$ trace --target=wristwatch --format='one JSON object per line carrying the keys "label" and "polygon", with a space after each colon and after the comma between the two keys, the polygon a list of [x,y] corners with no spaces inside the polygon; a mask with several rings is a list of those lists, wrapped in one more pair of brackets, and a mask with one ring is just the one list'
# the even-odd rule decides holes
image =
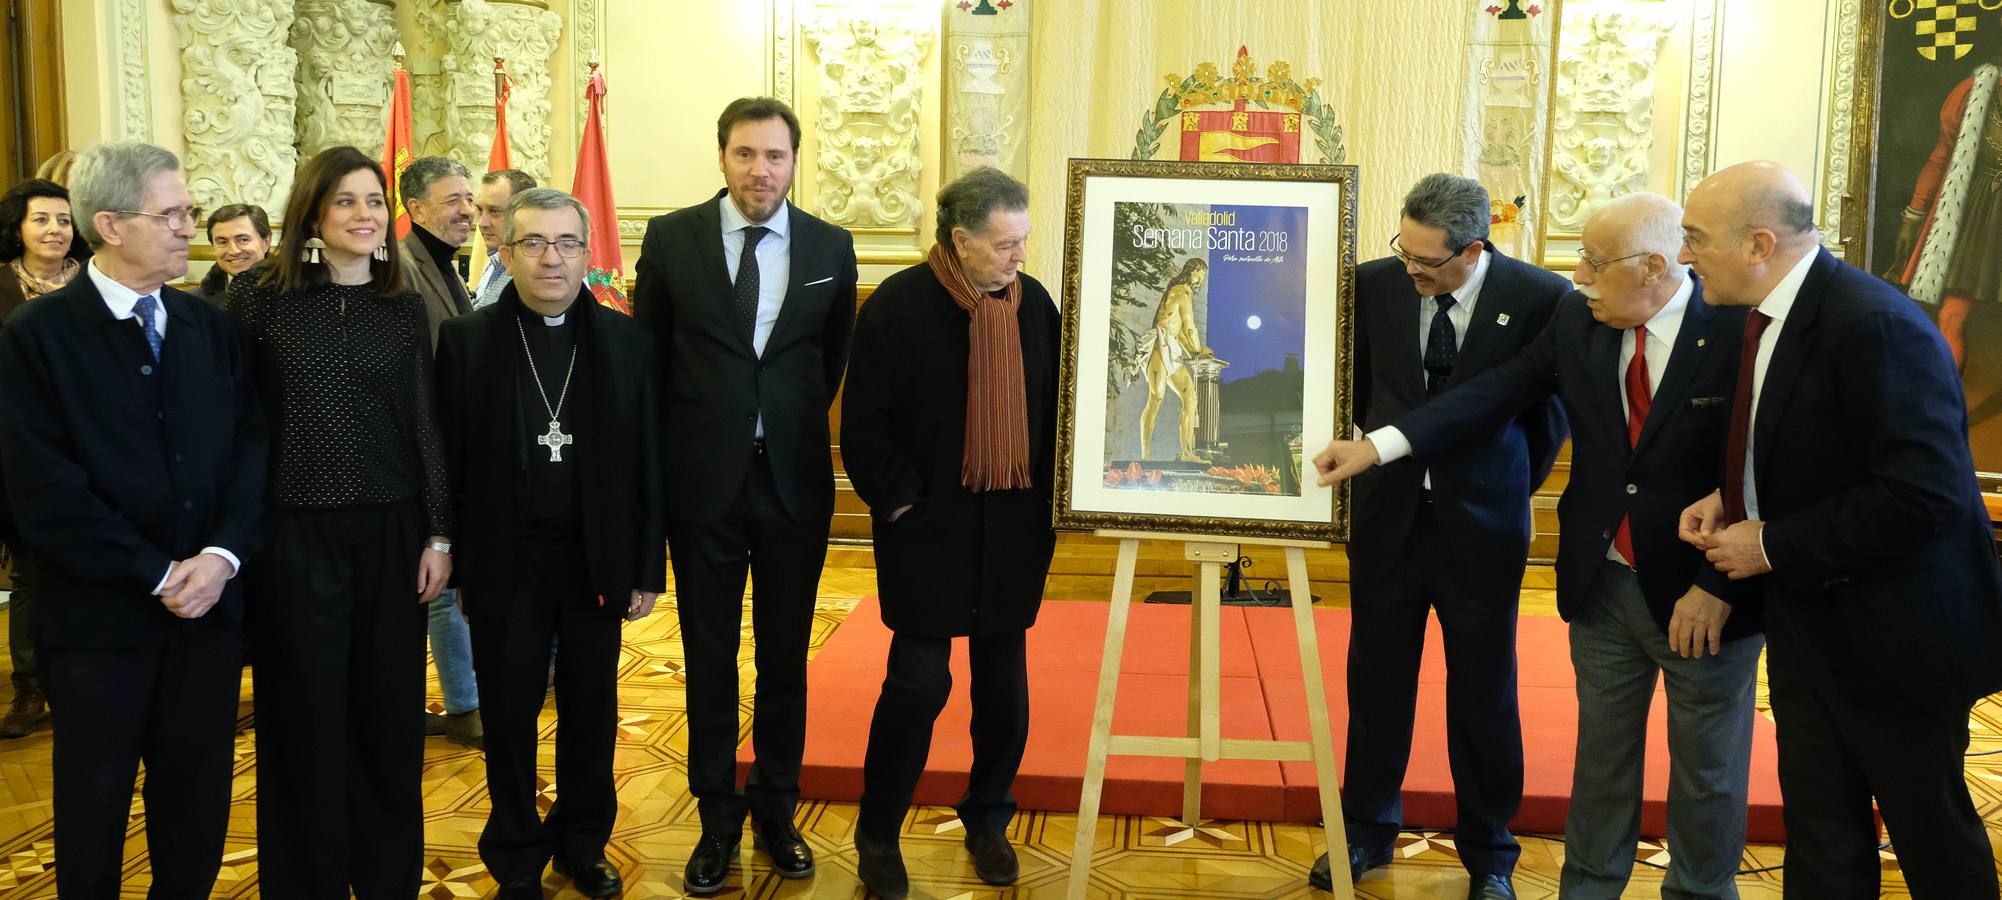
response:
{"label": "wristwatch", "polygon": [[426,548],[449,556],[452,551],[452,544],[448,542],[443,542],[428,540],[424,543]]}

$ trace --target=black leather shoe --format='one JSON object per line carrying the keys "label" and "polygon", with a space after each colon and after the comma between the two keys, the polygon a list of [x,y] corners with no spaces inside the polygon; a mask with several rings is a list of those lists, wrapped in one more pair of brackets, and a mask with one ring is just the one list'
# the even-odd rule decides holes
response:
{"label": "black leather shoe", "polygon": [[1004,833],[969,833],[964,842],[972,857],[976,875],[987,885],[1002,886],[1014,883],[1018,876],[1019,869],[1016,854]]}
{"label": "black leather shoe", "polygon": [[686,866],[684,874],[684,887],[688,893],[698,895],[712,894],[722,889],[727,880],[730,867],[737,855],[740,839],[739,835],[704,834],[698,842]]}
{"label": "black leather shoe", "polygon": [[783,879],[802,879],[812,877],[815,872],[813,852],[790,822],[782,824],[760,824],[754,827],[755,840],[753,844],[768,854],[775,872]]}
{"label": "black leather shoe", "polygon": [[[1392,860],[1392,849],[1372,850],[1356,845],[1348,845],[1348,853],[1352,884],[1360,880],[1367,871],[1389,865]],[[1324,853],[1318,858],[1309,875],[1309,886],[1326,891],[1332,891],[1331,871],[1328,856]]]}
{"label": "black leather shoe", "polygon": [[1517,895],[1508,876],[1489,874],[1472,877],[1467,900],[1516,900]]}
{"label": "black leather shoe", "polygon": [[573,886],[586,897],[598,898],[616,897],[623,892],[623,880],[615,867],[602,857],[586,863],[573,864],[558,856],[553,862],[553,867],[557,874],[571,879]]}
{"label": "black leather shoe", "polygon": [[519,879],[500,883],[498,891],[495,896],[495,900],[543,900],[544,894],[542,887],[539,881],[531,879]]}
{"label": "black leather shoe", "polygon": [[909,894],[908,878],[897,841],[893,840],[884,844],[877,843],[858,832],[856,836],[856,846],[859,878],[869,893],[884,900],[904,900]]}

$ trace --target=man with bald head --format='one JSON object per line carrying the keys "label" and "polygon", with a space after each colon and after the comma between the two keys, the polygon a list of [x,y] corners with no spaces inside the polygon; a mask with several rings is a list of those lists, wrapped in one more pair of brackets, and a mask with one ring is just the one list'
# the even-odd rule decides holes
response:
{"label": "man with bald head", "polygon": [[1774,163],[1753,161],[1721,170],[1698,185],[1687,200],[1682,257],[1703,279],[1714,303],[1755,308],[1747,315],[1720,489],[1685,510],[1678,529],[1717,569],[1761,593],[1770,648],[1768,666],[1788,838],[1785,884],[1787,897],[1875,898],[1880,868],[1872,801],[1880,812],[1914,898],[1996,898],[1999,891],[1987,836],[1963,780],[1970,706],[2002,685],[2002,573],[1973,471],[1962,390],[1948,347],[1917,307],[1887,283],[1837,260],[1820,247],[1808,191],[1796,176]]}
{"label": "man with bald head", "polygon": [[1681,208],[1658,194],[1629,194],[1602,207],[1585,224],[1575,278],[1579,289],[1562,299],[1549,327],[1521,354],[1399,419],[1382,459],[1373,441],[1335,442],[1316,461],[1328,484],[1411,453],[1424,463],[1555,394],[1572,420],[1572,472],[1560,507],[1557,601],[1569,630],[1579,706],[1578,740],[1562,876],[1565,897],[1617,898],[1628,882],[1637,839],[1647,722],[1657,677],[1666,677],[1672,767],[1667,834],[1674,851],[1662,892],[1673,897],[1735,898],[1734,878],[1742,854],[1756,667],[1762,645],[1757,607],[1743,603],[1737,586],[1707,564],[1701,552],[1677,540],[1677,516],[1688,503],[1711,492],[1717,481],[1745,311],[1712,307],[1679,261]]}

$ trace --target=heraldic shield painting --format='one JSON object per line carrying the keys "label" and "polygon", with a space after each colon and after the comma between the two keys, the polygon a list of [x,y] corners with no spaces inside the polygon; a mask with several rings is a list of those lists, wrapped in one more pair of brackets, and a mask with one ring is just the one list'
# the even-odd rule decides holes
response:
{"label": "heraldic shield painting", "polygon": [[1110,528],[1233,536],[1337,540],[1345,536],[1343,495],[1315,485],[1310,457],[1334,435],[1349,429],[1349,297],[1354,265],[1354,167],[1072,159],[1067,213],[1064,395],[1060,398],[1059,527]]}
{"label": "heraldic shield painting", "polygon": [[1948,3],[1941,0],[1876,0],[1866,5],[1860,27],[1850,200],[1841,220],[1847,259],[1900,287],[1938,326],[1961,374],[1968,407],[1971,449],[1985,490],[2002,490],[2002,81],[2002,1]]}

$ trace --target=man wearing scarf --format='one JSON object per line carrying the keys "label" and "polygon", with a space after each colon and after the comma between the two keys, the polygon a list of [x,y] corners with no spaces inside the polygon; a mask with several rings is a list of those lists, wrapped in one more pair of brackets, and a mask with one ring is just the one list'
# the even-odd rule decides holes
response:
{"label": "man wearing scarf", "polygon": [[885,679],[871,724],[856,838],[860,879],[878,897],[906,897],[909,885],[898,848],[899,830],[926,762],[933,723],[949,697],[952,638],[970,636],[973,761],[968,789],[957,806],[976,873],[988,885],[1012,884],[1018,866],[1005,832],[1017,807],[1010,791],[1025,748],[1029,718],[1024,635],[1037,615],[1055,541],[1050,519],[1060,318],[1047,290],[1021,271],[1029,228],[1027,187],[997,170],[982,167],[943,187],[937,199],[937,241],[925,262],[886,278],[858,316],[841,417],[841,443],[849,477],[871,510],[883,623],[894,632]]}
{"label": "man wearing scarf", "polygon": [[[665,517],[660,475],[658,374],[652,337],[629,319],[596,303],[582,281],[590,263],[588,213],[575,198],[554,189],[535,188],[514,196],[508,208],[499,256],[513,278],[494,304],[444,323],[438,350],[439,403],[457,509],[466,524],[455,548],[456,571],[482,692],[491,811],[478,848],[504,899],[542,897],[541,872],[549,861],[587,897],[610,897],[622,892],[621,875],[603,856],[616,813],[613,756],[617,715],[616,670],[623,622],[648,615],[665,581]],[[557,799],[545,817],[538,815],[536,773],[538,721],[545,694],[552,637],[561,641],[555,661]]]}

